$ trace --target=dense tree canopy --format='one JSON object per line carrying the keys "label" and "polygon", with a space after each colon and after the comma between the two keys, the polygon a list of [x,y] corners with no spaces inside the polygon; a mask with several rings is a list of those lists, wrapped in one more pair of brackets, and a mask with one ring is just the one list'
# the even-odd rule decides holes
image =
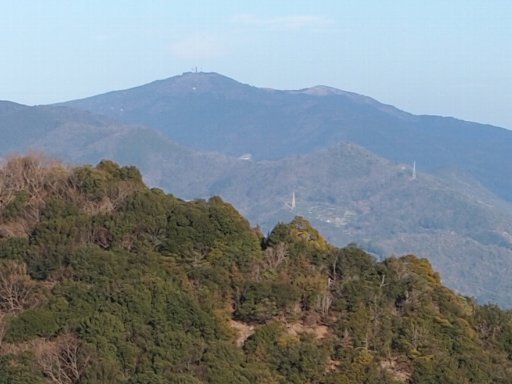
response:
{"label": "dense tree canopy", "polygon": [[445,288],[427,260],[413,256],[395,257],[379,262],[353,245],[341,249],[330,246],[306,220],[297,216],[290,224],[279,223],[266,238],[220,198],[185,202],[160,190],[146,188],[137,169],[103,161],[96,166],[69,168],[28,157],[8,160],[0,172],[0,384],[29,383],[191,383],[508,383],[512,371],[512,314],[492,305],[482,306]]}

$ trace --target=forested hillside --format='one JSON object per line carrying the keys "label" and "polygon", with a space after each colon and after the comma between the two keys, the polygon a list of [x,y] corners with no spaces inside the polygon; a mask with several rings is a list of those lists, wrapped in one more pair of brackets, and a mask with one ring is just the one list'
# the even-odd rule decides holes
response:
{"label": "forested hillside", "polygon": [[[437,270],[441,271],[444,284],[483,303],[492,302],[511,309],[512,270],[512,203],[498,197],[476,173],[466,171],[448,159],[454,157],[467,166],[498,155],[495,166],[479,168],[478,173],[488,176],[499,170],[498,184],[505,183],[510,154],[508,141],[491,133],[511,134],[504,130],[490,128],[480,135],[480,126],[470,124],[467,131],[439,124],[435,144],[421,135],[434,133],[430,128],[414,134],[405,126],[376,118],[374,113],[392,118],[424,119],[407,114],[363,96],[323,87],[297,91],[279,91],[250,87],[216,74],[197,73],[180,76],[132,89],[71,103],[72,108],[64,106],[26,106],[0,100],[0,158],[7,158],[14,152],[41,151],[73,164],[96,163],[105,157],[124,165],[136,165],[144,174],[145,181],[186,199],[207,198],[216,194],[234,205],[254,226],[259,225],[266,234],[279,222],[289,222],[296,214],[305,217],[332,243],[341,246],[354,242],[380,259],[391,255],[412,253],[428,258]],[[214,152],[202,152],[179,145],[171,140],[171,131],[160,132],[139,122],[143,122],[160,127],[177,128],[186,136],[196,131],[190,144],[198,145],[200,136],[209,145],[215,143],[234,145],[236,157]],[[347,130],[385,147],[387,151],[404,157],[392,159],[406,162],[390,161],[363,147],[338,140],[358,141],[351,136],[336,136]],[[257,160],[257,153],[233,139],[233,135],[257,148],[267,150],[274,144],[298,154],[273,160]],[[422,158],[416,146],[408,144],[411,135],[416,139],[429,158]],[[449,142],[448,157],[430,150]],[[254,152],[254,159],[238,158],[242,151]],[[413,160],[417,159],[417,178],[411,181]],[[425,164],[445,169],[429,174]],[[297,197],[295,210],[289,209],[293,192]],[[301,146],[290,146],[290,141],[300,138]],[[339,116],[341,120],[330,121],[329,116]],[[76,108],[98,111],[111,117]],[[403,127],[399,133],[389,126]],[[324,135],[324,127],[335,136]],[[361,118],[369,124],[355,124]],[[374,117],[366,121],[366,112]],[[481,155],[474,157],[474,149]]]}
{"label": "forested hillside", "polygon": [[512,133],[506,129],[439,116],[414,115],[385,104],[366,96],[324,86],[289,91],[254,87],[216,73],[183,73],[182,74],[136,87],[63,103],[67,106],[108,116],[127,123],[143,124],[161,131],[175,142],[195,149],[220,152],[238,157],[245,153],[252,153],[255,159],[277,159],[295,155],[305,155],[344,142],[360,145],[377,155],[396,162],[410,164],[415,159],[422,170],[432,173],[448,169],[455,169],[472,177],[501,198],[512,201],[512,179],[504,176],[512,174]]}
{"label": "forested hillside", "polygon": [[69,167],[49,161],[27,157],[8,160],[0,170],[0,383],[174,383],[179,384],[218,383],[511,383],[512,370],[512,314],[493,305],[482,306],[445,288],[427,261],[411,255],[378,261],[354,246],[339,249],[328,244],[306,220],[298,216],[288,224],[280,223],[266,236],[254,228],[229,205],[217,197],[187,202],[143,184],[140,172],[135,167],[121,167],[108,160],[94,166]]}

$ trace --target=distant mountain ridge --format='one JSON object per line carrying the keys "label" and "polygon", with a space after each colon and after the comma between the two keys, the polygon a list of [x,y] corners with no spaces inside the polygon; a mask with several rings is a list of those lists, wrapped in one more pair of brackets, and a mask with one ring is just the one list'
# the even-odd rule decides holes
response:
{"label": "distant mountain ridge", "polygon": [[138,87],[68,102],[63,105],[107,115],[128,123],[143,124],[158,129],[180,144],[200,150],[215,151],[234,156],[250,153],[257,159],[278,159],[294,154],[303,154],[326,148],[340,142],[353,142],[393,161],[404,163],[417,162],[418,168],[430,172],[449,167],[455,167],[473,177],[500,196],[512,202],[512,131],[501,128],[454,119],[449,117],[412,115],[368,97],[323,86],[319,86],[296,91],[285,91],[253,87],[215,73],[186,73],[179,76],[157,81]]}
{"label": "distant mountain ridge", "polygon": [[[268,230],[278,221],[286,222],[296,215],[307,217],[327,238],[338,244],[355,243],[381,257],[411,253],[428,256],[434,265],[443,272],[446,284],[483,301],[489,300],[508,306],[508,293],[512,288],[509,277],[512,270],[512,205],[501,200],[477,183],[457,175],[444,179],[420,172],[415,180],[411,180],[411,168],[385,160],[356,145],[340,144],[332,148],[301,156],[295,156],[273,161],[238,161],[224,163],[225,169],[202,184],[202,197],[218,195],[231,202],[255,223]],[[186,196],[187,175],[175,168],[162,171],[162,175],[173,175],[159,180],[156,183],[181,196]],[[297,202],[293,210],[290,203],[294,192]]]}
{"label": "distant mountain ridge", "polygon": [[[0,157],[30,149],[40,150],[71,162],[96,162],[107,157],[123,164],[135,164],[145,173],[147,182],[186,199],[203,198],[218,195],[231,202],[256,225],[268,230],[279,221],[288,221],[296,214],[306,216],[333,242],[341,246],[354,241],[378,256],[413,253],[430,258],[449,286],[483,301],[489,300],[511,307],[508,277],[512,271],[512,204],[503,200],[510,192],[505,175],[510,174],[509,132],[503,129],[434,116],[415,116],[367,97],[324,86],[284,91],[252,87],[217,74],[190,73],[131,89],[58,105],[31,107],[0,101]],[[417,162],[418,178],[410,180],[413,160]],[[293,192],[298,197],[295,209],[288,207]],[[244,153],[252,153],[251,160],[239,159]]]}

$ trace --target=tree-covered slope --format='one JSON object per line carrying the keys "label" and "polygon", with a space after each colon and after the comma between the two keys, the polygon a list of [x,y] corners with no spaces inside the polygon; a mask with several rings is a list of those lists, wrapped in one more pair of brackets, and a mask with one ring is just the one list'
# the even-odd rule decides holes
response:
{"label": "tree-covered slope", "polygon": [[421,169],[430,172],[446,168],[455,168],[470,175],[498,196],[512,200],[512,168],[512,132],[506,129],[439,116],[413,115],[365,96],[321,86],[296,91],[276,90],[253,87],[215,73],[186,73],[138,87],[63,103],[68,106],[107,115],[125,122],[143,124],[162,131],[178,143],[196,149],[214,151],[236,156],[251,152],[256,159],[276,159],[294,155],[302,155],[326,148],[343,141],[360,145],[385,158],[402,163],[412,163],[415,159]]}
{"label": "tree-covered slope", "polygon": [[137,169],[104,161],[97,165],[71,168],[30,158],[15,158],[6,163],[0,171],[0,383],[416,383],[508,383],[512,366],[512,314],[493,306],[482,306],[445,288],[427,261],[411,255],[379,262],[355,247],[336,248],[328,244],[308,222],[298,216],[288,224],[278,224],[266,238],[230,206],[217,197],[187,202],[144,185]]}
{"label": "tree-covered slope", "polygon": [[[16,151],[38,150],[75,163],[95,163],[106,157],[123,164],[134,164],[142,170],[149,184],[161,187],[187,199],[218,195],[233,204],[254,224],[268,231],[279,221],[289,221],[297,214],[308,218],[332,243],[339,245],[355,242],[380,257],[402,253],[412,253],[427,257],[442,274],[447,285],[482,302],[491,301],[507,307],[512,307],[512,300],[508,292],[512,267],[512,229],[510,219],[512,205],[494,195],[468,175],[453,169],[437,175],[425,174],[423,165],[418,166],[418,179],[411,181],[411,164],[396,164],[354,144],[338,144],[316,152],[274,160],[245,161],[219,154],[200,152],[175,144],[163,134],[147,127],[122,123],[109,117],[67,107],[47,106],[31,107],[0,101],[0,158]],[[381,113],[404,118],[408,115],[364,97],[332,89],[317,88],[290,93],[265,90],[244,86],[215,74],[191,74],[121,93],[133,102],[138,101],[145,108],[159,99],[215,96],[218,103],[229,103],[235,99],[265,101],[269,94],[296,102],[310,97],[316,103],[325,103],[324,97],[344,98],[347,103],[362,104]],[[297,206],[292,212],[288,207],[293,191],[297,197]],[[110,108],[108,102],[95,105],[99,108]],[[189,88],[191,80],[196,85],[196,91]],[[267,135],[261,135],[268,142],[274,141]],[[206,118],[198,111],[197,120]],[[110,97],[117,98],[120,93],[113,93]],[[104,100],[93,98],[90,103]],[[353,114],[361,111],[354,106]]]}
{"label": "tree-covered slope", "polygon": [[[194,180],[195,195],[189,193],[192,170],[201,169],[192,163],[185,173],[175,164],[155,165],[153,169],[161,170],[160,177],[152,181],[167,190],[188,198],[218,195],[233,204],[253,223],[259,223],[266,233],[279,221],[290,221],[296,214],[305,217],[331,242],[339,246],[354,242],[381,258],[391,255],[411,253],[427,257],[442,274],[444,284],[484,303],[491,301],[507,307],[512,307],[509,291],[512,287],[509,276],[512,271],[512,205],[498,198],[474,181],[455,173],[443,178],[419,172],[415,180],[411,179],[411,166],[387,161],[356,145],[344,144],[310,154],[272,161],[226,161],[221,173],[203,173],[201,180]],[[295,208],[291,208],[292,194],[295,194]]]}
{"label": "tree-covered slope", "polygon": [[[483,302],[491,301],[507,307],[512,307],[511,297],[508,293],[512,268],[512,249],[511,204],[498,198],[466,175],[451,171],[439,176],[427,175],[419,168],[417,180],[411,181],[411,164],[396,164],[353,144],[339,144],[317,152],[275,160],[246,161],[214,153],[200,153],[172,142],[161,133],[143,126],[127,125],[107,117],[65,107],[31,107],[0,101],[0,129],[4,139],[0,143],[0,157],[6,157],[14,151],[38,150],[74,163],[95,163],[104,158],[110,158],[122,164],[134,164],[143,171],[147,182],[188,199],[218,195],[233,204],[255,225],[260,225],[265,233],[280,221],[289,221],[296,215],[304,216],[334,244],[341,245],[355,242],[380,257],[402,253],[412,253],[427,257],[442,274],[446,285]],[[294,191],[297,198],[297,206],[292,212],[288,207]]]}
{"label": "tree-covered slope", "polygon": [[123,124],[108,117],[65,107],[37,106],[32,107],[13,103],[0,101],[0,130],[2,137],[0,141],[0,157],[7,157],[13,154],[30,151],[43,152],[73,162],[96,162],[105,157],[113,158],[130,163],[137,163],[143,165],[148,159],[148,153],[154,153],[158,154],[163,152],[186,159],[191,156],[190,151],[178,146],[157,131],[138,125]]}

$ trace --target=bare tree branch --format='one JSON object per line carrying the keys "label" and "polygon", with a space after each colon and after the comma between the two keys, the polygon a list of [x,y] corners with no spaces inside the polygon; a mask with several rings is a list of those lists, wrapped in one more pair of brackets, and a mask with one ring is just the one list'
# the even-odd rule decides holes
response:
{"label": "bare tree branch", "polygon": [[58,384],[75,384],[79,383],[90,361],[90,356],[84,353],[79,339],[71,333],[65,333],[57,338],[55,341],[39,345],[35,352],[37,362],[45,375],[51,383]]}
{"label": "bare tree branch", "polygon": [[7,260],[0,262],[0,310],[9,313],[16,313],[33,306],[37,304],[37,295],[35,294],[36,284],[30,277],[27,272],[26,265],[12,260]]}

